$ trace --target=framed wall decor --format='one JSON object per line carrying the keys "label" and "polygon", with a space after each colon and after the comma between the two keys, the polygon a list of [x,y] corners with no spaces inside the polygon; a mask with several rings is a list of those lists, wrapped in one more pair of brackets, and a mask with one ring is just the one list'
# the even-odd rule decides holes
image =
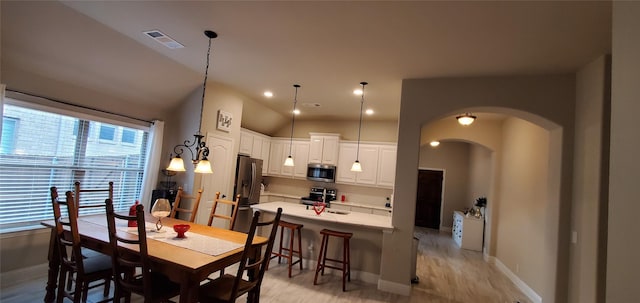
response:
{"label": "framed wall decor", "polygon": [[222,110],[218,110],[217,123],[217,129],[223,131],[228,132],[231,130],[232,118],[232,114],[228,112]]}

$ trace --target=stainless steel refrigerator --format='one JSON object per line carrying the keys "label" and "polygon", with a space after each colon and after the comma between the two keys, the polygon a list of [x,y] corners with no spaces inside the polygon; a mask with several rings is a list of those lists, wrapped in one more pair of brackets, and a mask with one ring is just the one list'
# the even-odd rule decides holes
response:
{"label": "stainless steel refrigerator", "polygon": [[240,202],[236,219],[234,230],[245,232],[249,230],[252,217],[251,204],[259,203],[262,178],[262,167],[263,161],[260,159],[251,158],[243,155],[238,155],[235,178],[233,199],[239,194],[240,196]]}

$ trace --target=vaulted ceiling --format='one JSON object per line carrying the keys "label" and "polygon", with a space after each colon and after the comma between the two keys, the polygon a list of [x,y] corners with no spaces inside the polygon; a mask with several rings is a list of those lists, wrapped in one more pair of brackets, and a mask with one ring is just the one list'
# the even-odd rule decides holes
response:
{"label": "vaulted ceiling", "polygon": [[[83,87],[126,100],[167,110],[174,107],[202,83],[208,42],[202,31],[209,29],[217,32],[219,37],[213,40],[209,79],[224,84],[284,115],[290,115],[294,83],[302,85],[298,99],[303,113],[298,119],[357,119],[360,99],[352,93],[360,81],[367,81],[365,104],[377,113],[369,119],[396,120],[399,114],[402,79],[493,75],[570,73],[610,50],[611,2],[549,1],[410,1],[78,1],[2,1],[2,66],[17,66],[34,74]],[[170,49],[148,37],[142,32],[157,29],[182,44],[184,48]],[[274,92],[274,98],[265,98],[262,94],[266,89]],[[11,79],[0,79],[11,87]]]}

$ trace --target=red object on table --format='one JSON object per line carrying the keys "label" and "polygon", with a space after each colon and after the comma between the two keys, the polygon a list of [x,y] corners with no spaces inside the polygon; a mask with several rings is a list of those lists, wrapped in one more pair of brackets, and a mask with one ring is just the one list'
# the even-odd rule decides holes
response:
{"label": "red object on table", "polygon": [[344,202],[346,198],[345,195],[342,195],[341,197],[341,201]]}
{"label": "red object on table", "polygon": [[[137,214],[136,206],[140,203],[138,202],[140,201],[136,200],[134,205],[131,206],[129,212],[129,216],[136,216]],[[128,227],[137,227],[137,221],[133,220],[129,220],[131,221],[128,221]]]}

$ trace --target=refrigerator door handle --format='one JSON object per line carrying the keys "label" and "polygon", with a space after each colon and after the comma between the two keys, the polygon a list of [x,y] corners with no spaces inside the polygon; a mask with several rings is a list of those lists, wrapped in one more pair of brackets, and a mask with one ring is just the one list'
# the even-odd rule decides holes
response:
{"label": "refrigerator door handle", "polygon": [[249,194],[249,200],[252,201],[254,197],[253,198],[254,192],[254,188],[256,181],[256,172],[257,174],[256,164],[257,163],[253,162],[251,164],[251,176]]}

